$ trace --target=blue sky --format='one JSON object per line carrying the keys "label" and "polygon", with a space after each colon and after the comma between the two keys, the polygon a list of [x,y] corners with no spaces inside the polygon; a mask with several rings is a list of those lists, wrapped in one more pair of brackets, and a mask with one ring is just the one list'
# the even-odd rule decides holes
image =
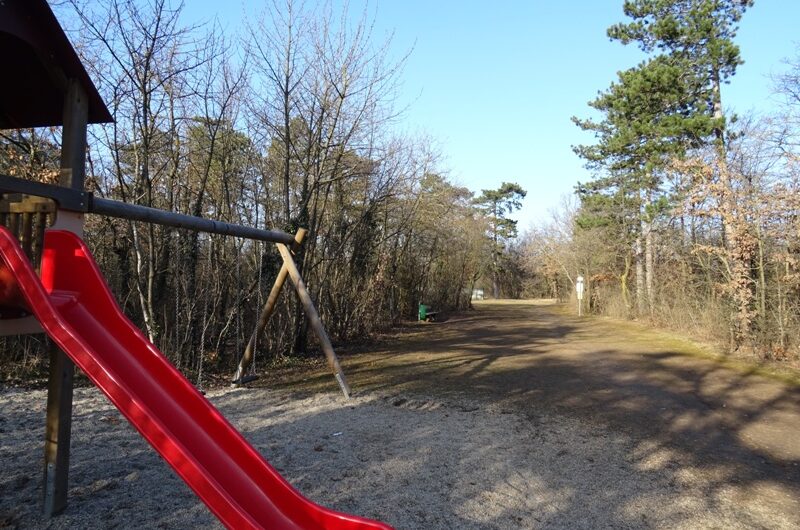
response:
{"label": "blue sky", "polygon": [[[398,126],[410,132],[425,133],[437,140],[444,157],[443,164],[454,181],[475,191],[498,187],[503,180],[519,182],[529,193],[518,216],[521,228],[546,218],[578,181],[591,177],[571,150],[571,145],[591,141],[591,136],[582,132],[570,122],[571,115],[588,116],[587,102],[614,80],[617,71],[635,65],[643,56],[636,48],[609,41],[605,35],[606,27],[623,20],[622,0],[516,1],[350,0],[352,16],[360,16],[365,6],[375,18],[375,37],[381,40],[393,32],[392,53],[399,57],[413,47],[402,77],[400,105],[410,105]],[[745,62],[729,85],[723,88],[724,105],[738,112],[770,112],[775,106],[769,75],[783,71],[782,59],[798,55],[800,0],[756,0],[755,6],[744,15],[737,40]],[[244,12],[253,15],[262,9],[263,2],[203,2],[187,1],[185,16],[193,22],[217,18],[229,32],[238,30]]]}

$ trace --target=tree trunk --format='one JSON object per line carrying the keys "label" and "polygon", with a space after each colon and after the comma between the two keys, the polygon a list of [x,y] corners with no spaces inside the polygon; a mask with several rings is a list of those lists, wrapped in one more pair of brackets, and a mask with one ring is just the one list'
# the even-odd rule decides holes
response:
{"label": "tree trunk", "polygon": [[626,310],[627,314],[630,310],[630,297],[628,287],[628,279],[630,272],[631,266],[631,262],[630,255],[626,253],[625,258],[625,266],[623,272],[619,278],[620,282],[621,294]]}
{"label": "tree trunk", "polygon": [[642,228],[645,234],[645,273],[646,295],[646,302],[648,311],[652,315],[654,308],[654,303],[655,299],[654,292],[654,238],[652,226],[652,222],[644,220]]}
{"label": "tree trunk", "polygon": [[641,315],[644,314],[646,305],[645,302],[645,287],[643,251],[643,247],[641,234],[637,234],[634,244],[635,277],[636,285],[636,303],[637,315]]}

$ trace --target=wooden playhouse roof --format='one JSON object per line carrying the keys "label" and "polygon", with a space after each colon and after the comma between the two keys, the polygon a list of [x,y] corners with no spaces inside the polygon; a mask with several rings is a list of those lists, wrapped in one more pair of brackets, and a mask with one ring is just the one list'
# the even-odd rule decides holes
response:
{"label": "wooden playhouse roof", "polygon": [[2,77],[0,84],[0,129],[63,125],[63,104],[70,80],[75,80],[81,84],[88,98],[88,123],[101,123],[113,121],[107,108],[55,16],[45,0],[1,0],[0,5],[0,70]]}

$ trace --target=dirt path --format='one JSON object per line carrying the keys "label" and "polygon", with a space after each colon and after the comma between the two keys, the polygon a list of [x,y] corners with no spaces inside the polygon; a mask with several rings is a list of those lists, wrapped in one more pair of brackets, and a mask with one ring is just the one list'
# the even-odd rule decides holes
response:
{"label": "dirt path", "polygon": [[[276,389],[276,376],[259,379],[260,389],[214,389],[208,396],[280,472],[309,498],[333,508],[384,520],[399,529],[429,530],[655,528],[797,528],[800,517],[800,393],[798,387],[726,367],[698,356],[697,346],[629,323],[571,317],[560,307],[530,303],[484,303],[476,311],[441,323],[413,324],[364,354],[342,356],[344,367],[357,394],[350,402],[342,399],[331,376],[325,370],[289,371]],[[70,505],[62,516],[49,520],[40,516],[41,464],[45,392],[0,389],[0,528],[220,528],[210,513],[95,388],[81,388],[76,393],[71,462]]]}
{"label": "dirt path", "polygon": [[760,506],[800,525],[800,387],[729,366],[702,356],[699,346],[664,333],[648,330],[637,324],[597,318],[580,319],[556,305],[530,302],[479,303],[476,311],[439,323],[412,326],[380,350],[348,359],[346,369],[356,388],[369,392],[435,393],[441,396],[466,396],[526,415],[535,425],[538,418],[556,416],[604,427],[630,437],[636,444],[634,459],[644,469],[667,471],[678,480],[687,479],[711,504],[722,498],[748,506]]}

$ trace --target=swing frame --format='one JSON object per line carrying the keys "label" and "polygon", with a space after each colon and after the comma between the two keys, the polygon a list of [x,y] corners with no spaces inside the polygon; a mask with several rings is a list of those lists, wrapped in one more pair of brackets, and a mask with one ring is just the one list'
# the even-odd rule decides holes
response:
{"label": "swing frame", "polygon": [[[25,180],[0,174],[0,193],[6,194],[11,193],[50,199],[56,203],[56,224],[60,224],[59,217],[73,215],[94,214],[173,227],[274,243],[277,247],[283,262],[267,301],[260,314],[258,325],[251,336],[236,372],[233,383],[240,384],[243,376],[252,361],[258,334],[262,332],[274,310],[281,290],[288,278],[294,287],[311,326],[317,336],[330,368],[345,397],[349,398],[351,391],[323,324],[293,257],[307,235],[307,229],[300,228],[294,236],[279,230],[266,230],[203,218],[97,197],[93,193]],[[19,328],[14,329],[13,320],[0,321],[0,335],[19,334]],[[30,242],[28,234],[27,245],[36,244]]]}

